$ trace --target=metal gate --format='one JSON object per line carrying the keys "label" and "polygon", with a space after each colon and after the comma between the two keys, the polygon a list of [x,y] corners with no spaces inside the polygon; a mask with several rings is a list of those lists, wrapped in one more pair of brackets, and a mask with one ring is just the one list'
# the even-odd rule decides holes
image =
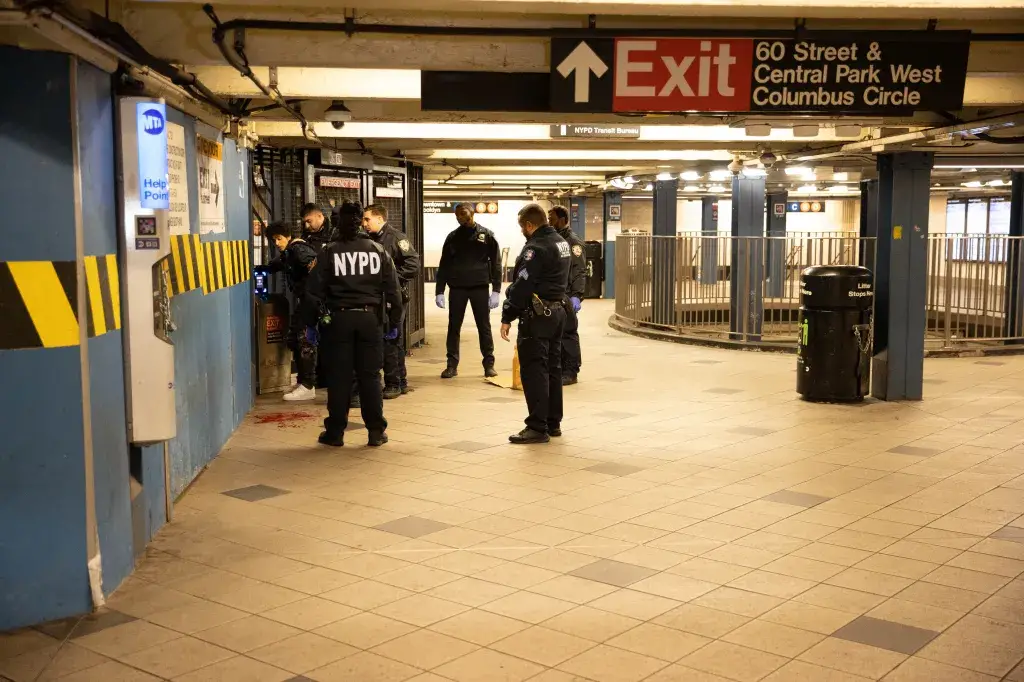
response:
{"label": "metal gate", "polygon": [[[420,175],[418,201],[415,205],[410,205],[410,194],[409,169],[377,167],[373,172],[371,183],[374,202],[382,204],[388,211],[390,225],[406,233],[413,246],[422,257],[423,238],[422,233],[422,172]],[[410,299],[406,316],[406,344],[409,349],[423,342],[425,337],[423,301],[423,276],[421,271],[410,285]]]}
{"label": "metal gate", "polygon": [[323,168],[315,167],[312,172],[315,190],[315,202],[327,216],[332,216],[334,208],[345,201],[358,201],[366,205],[363,193],[365,171],[355,169]]}
{"label": "metal gate", "polygon": [[416,278],[410,285],[411,298],[406,323],[408,346],[424,342],[425,338],[425,283],[423,261],[425,257],[423,251],[424,237],[423,214],[423,166],[410,166],[407,170],[406,215],[406,232],[421,258],[421,268]]}

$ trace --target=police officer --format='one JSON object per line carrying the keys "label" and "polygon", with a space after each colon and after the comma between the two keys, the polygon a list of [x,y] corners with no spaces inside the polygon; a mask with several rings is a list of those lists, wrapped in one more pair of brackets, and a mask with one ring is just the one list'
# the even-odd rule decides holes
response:
{"label": "police officer", "polygon": [[[320,207],[313,203],[307,203],[302,207],[301,214],[303,225],[303,240],[317,250],[321,250],[336,239],[336,229]],[[337,213],[337,206],[333,212]]]}
{"label": "police officer", "polygon": [[571,261],[567,293],[570,305],[567,309],[567,319],[561,345],[562,385],[576,384],[582,361],[578,329],[578,316],[585,291],[587,263],[584,253],[584,241],[569,227],[569,212],[564,206],[556,206],[549,211],[548,216],[551,225],[562,238],[570,245]]}
{"label": "police officer", "polygon": [[444,243],[436,276],[436,303],[439,308],[445,308],[445,287],[450,287],[449,322],[447,336],[447,366],[440,376],[445,380],[458,375],[460,334],[467,304],[471,305],[478,332],[480,349],[483,357],[484,376],[489,377],[497,376],[494,367],[494,347],[488,310],[498,307],[502,276],[499,246],[493,233],[475,222],[473,207],[466,202],[456,206],[455,212],[459,227],[448,235]]}
{"label": "police officer", "polygon": [[[307,337],[316,341],[318,320],[323,334],[322,353],[328,375],[328,416],[319,443],[341,447],[348,422],[352,374],[356,372],[361,398],[361,415],[369,433],[368,444],[377,447],[387,442],[379,375],[383,362],[383,340],[396,338],[403,311],[402,300],[393,264],[383,247],[359,230],[364,210],[358,202],[345,202],[338,212],[338,240],[329,245],[312,271],[303,305],[303,315]],[[386,335],[383,328],[385,313],[387,320]]]}
{"label": "police officer", "polygon": [[502,313],[501,338],[508,342],[512,320],[519,319],[517,343],[522,383],[529,413],[522,431],[508,437],[513,444],[544,443],[552,436],[561,436],[560,426],[563,414],[561,371],[561,340],[566,320],[566,290],[570,269],[571,251],[568,243],[549,225],[543,208],[536,204],[530,204],[520,210],[518,218],[521,229],[527,241],[516,262],[511,284],[507,290]]}
{"label": "police officer", "polygon": [[[393,261],[401,290],[403,305],[407,304],[410,299],[409,285],[419,272],[420,264],[419,256],[404,233],[388,223],[388,212],[386,207],[380,204],[371,204],[365,208],[362,224],[364,230],[386,251]],[[409,392],[406,367],[404,315],[398,326],[400,332],[396,338],[385,342],[384,349],[384,399],[393,399]]]}

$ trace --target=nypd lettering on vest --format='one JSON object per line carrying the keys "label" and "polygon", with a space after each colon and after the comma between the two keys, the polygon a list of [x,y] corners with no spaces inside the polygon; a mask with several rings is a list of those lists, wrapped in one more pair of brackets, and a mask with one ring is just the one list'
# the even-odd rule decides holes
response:
{"label": "nypd lettering on vest", "polygon": [[363,276],[369,274],[378,274],[381,270],[381,258],[379,253],[357,252],[334,254],[334,277],[346,277],[352,275]]}
{"label": "nypd lettering on vest", "polygon": [[556,244],[558,245],[559,255],[560,258],[571,258],[570,248],[567,242],[564,241],[560,241]]}

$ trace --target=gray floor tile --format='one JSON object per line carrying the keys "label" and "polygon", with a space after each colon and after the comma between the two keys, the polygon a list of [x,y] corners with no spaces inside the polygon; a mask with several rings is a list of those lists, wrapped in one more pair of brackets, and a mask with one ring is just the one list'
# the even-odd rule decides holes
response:
{"label": "gray floor tile", "polygon": [[1003,366],[1007,363],[1004,362],[988,360],[982,360],[974,363],[978,365],[991,366]]}
{"label": "gray floor tile", "polygon": [[267,499],[290,493],[290,491],[276,488],[275,487],[259,484],[233,490],[223,492],[222,494],[246,501],[254,502]]}
{"label": "gray floor tile", "polygon": [[413,516],[409,516],[382,524],[374,527],[374,529],[411,538],[419,538],[451,527],[451,525],[432,520]]}
{"label": "gray floor tile", "polygon": [[990,535],[992,538],[1020,543],[1024,545],[1024,528],[1022,528],[1011,526],[1004,526]]}
{"label": "gray floor tile", "polygon": [[833,633],[833,637],[909,655],[914,654],[940,634],[938,632],[865,616],[861,616]]}
{"label": "gray floor tile", "polygon": [[493,447],[493,444],[482,443],[471,441],[460,441],[443,445],[442,446],[443,448],[465,452],[474,452],[492,447]]}
{"label": "gray floor tile", "polygon": [[888,452],[896,454],[901,454],[922,457],[931,457],[941,452],[941,450],[911,446],[907,445],[902,445],[890,449]]}
{"label": "gray floor tile", "polygon": [[826,502],[832,498],[811,494],[786,490],[783,490],[761,498],[764,500],[773,502],[810,508]]}
{"label": "gray floor tile", "polygon": [[729,432],[743,435],[760,436],[770,435],[770,434],[775,433],[775,430],[758,427],[741,426],[739,427],[728,429]]}
{"label": "gray floor tile", "polygon": [[656,570],[612,560],[600,560],[570,572],[569,575],[612,585],[623,588],[658,573]]}
{"label": "gray floor tile", "polygon": [[743,391],[739,389],[723,388],[711,388],[706,390],[703,392],[722,395],[732,395],[737,394]]}
{"label": "gray floor tile", "polygon": [[717,360],[694,360],[691,364],[705,365],[709,365],[722,364],[723,361]]}
{"label": "gray floor tile", "polygon": [[584,470],[615,476],[627,476],[645,470],[639,467],[608,462],[588,467]]}
{"label": "gray floor tile", "polygon": [[109,628],[135,621],[137,618],[120,612],[108,609],[103,609],[98,612],[79,617],[68,618],[43,624],[34,628],[56,639],[63,640],[68,638],[73,639],[96,633]]}
{"label": "gray floor tile", "polygon": [[294,677],[284,681],[285,682],[316,682],[312,679],[301,675]]}

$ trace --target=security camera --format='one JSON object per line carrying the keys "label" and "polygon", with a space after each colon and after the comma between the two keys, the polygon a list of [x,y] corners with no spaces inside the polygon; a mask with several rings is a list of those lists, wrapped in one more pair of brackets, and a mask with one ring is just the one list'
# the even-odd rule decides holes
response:
{"label": "security camera", "polygon": [[742,162],[738,156],[735,156],[731,162],[726,169],[734,175],[737,175],[741,173],[744,167]]}
{"label": "security camera", "polygon": [[352,120],[352,115],[350,111],[341,100],[335,100],[326,110],[324,116],[325,120],[331,122],[337,130],[343,127],[344,123]]}
{"label": "security camera", "polygon": [[770,151],[766,151],[761,155],[760,160],[761,164],[763,165],[765,169],[771,169],[776,162],[778,157]]}
{"label": "security camera", "polygon": [[345,127],[346,121],[342,120],[331,120],[329,119],[333,128],[337,130],[340,130]]}

